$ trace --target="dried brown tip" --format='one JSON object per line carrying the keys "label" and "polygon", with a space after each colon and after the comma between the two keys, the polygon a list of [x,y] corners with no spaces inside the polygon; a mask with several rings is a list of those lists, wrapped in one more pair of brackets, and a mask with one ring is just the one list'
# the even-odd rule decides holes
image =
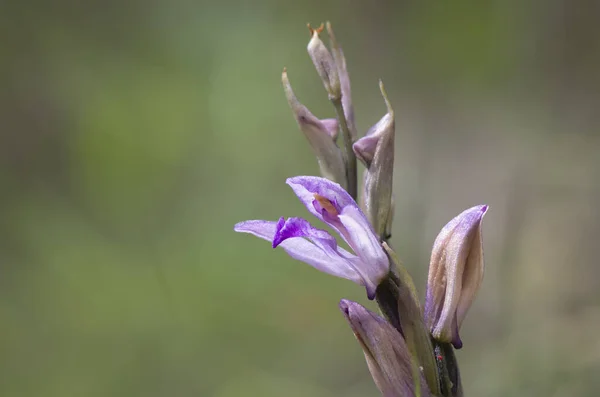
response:
{"label": "dried brown tip", "polygon": [[317,35],[321,33],[324,29],[324,25],[322,22],[321,24],[318,28],[314,29],[311,27],[310,23],[307,23],[307,26],[309,30],[311,37],[316,33]]}

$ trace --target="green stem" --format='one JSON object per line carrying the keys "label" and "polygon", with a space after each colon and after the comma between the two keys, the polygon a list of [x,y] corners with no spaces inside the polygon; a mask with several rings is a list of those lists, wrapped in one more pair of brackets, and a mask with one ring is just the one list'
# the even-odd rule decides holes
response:
{"label": "green stem", "polygon": [[432,339],[432,341],[434,348],[434,353],[436,357],[440,382],[441,394],[444,397],[463,397],[463,392],[459,369],[454,350],[451,344],[437,341]]}
{"label": "green stem", "polygon": [[379,284],[376,291],[376,300],[382,312],[391,324],[402,334],[413,359],[423,367],[423,374],[430,390],[433,395],[439,395],[440,393],[438,373],[429,334],[423,322],[420,308],[406,279],[402,277],[403,271],[400,271],[400,276],[393,272],[389,273],[388,277]]}
{"label": "green stem", "polygon": [[338,98],[332,98],[331,100],[334,106],[340,131],[344,141],[344,147],[347,183],[347,192],[357,201],[357,161],[352,148],[353,143],[352,135],[349,129],[347,121],[344,113],[341,96]]}

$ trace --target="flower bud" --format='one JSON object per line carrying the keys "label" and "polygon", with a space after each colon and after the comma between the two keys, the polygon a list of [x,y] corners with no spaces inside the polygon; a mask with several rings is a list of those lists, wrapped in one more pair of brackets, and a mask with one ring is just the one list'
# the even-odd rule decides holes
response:
{"label": "flower bud", "polygon": [[307,50],[320,77],[327,92],[328,92],[330,99],[339,99],[341,95],[341,90],[337,67],[331,54],[319,37],[319,35],[323,30],[323,25],[316,29],[313,29],[309,24],[308,27],[311,34],[311,39],[307,47]]}
{"label": "flower bud", "polygon": [[380,89],[388,111],[377,124],[370,128],[366,135],[354,143],[353,148],[354,152],[367,168],[364,175],[363,196],[364,209],[377,234],[383,239],[388,235],[393,211],[392,204],[392,190],[394,159],[394,146],[395,124],[394,114],[381,81],[380,82]]}
{"label": "flower bud", "polygon": [[462,348],[462,342],[459,336],[459,329],[479,289],[483,278],[484,266],[483,245],[481,228],[483,218],[488,209],[488,205],[479,205],[466,210],[452,220],[441,230],[434,243],[431,256],[428,279],[424,314],[426,323],[435,339],[441,342],[451,342],[456,349]]}
{"label": "flower bud", "polygon": [[411,356],[402,335],[390,324],[382,318],[357,303],[343,299],[339,303],[340,308],[362,348],[371,374],[376,385],[384,397],[412,397],[416,395],[426,397],[431,395],[415,360]]}
{"label": "flower bud", "polygon": [[330,23],[328,21],[326,25],[332,51],[333,58],[336,65],[340,83],[342,106],[348,127],[353,141],[356,140],[356,132],[354,112],[351,96],[351,88],[349,74],[347,69],[346,60],[343,51],[338,43]]}
{"label": "flower bud", "polygon": [[287,76],[285,68],[282,74],[282,81],[285,93],[300,129],[308,140],[318,161],[322,175],[327,178],[340,184],[345,188],[346,182],[346,171],[342,153],[335,142],[338,131],[338,123],[336,119],[330,119],[320,120],[316,117],[303,105],[298,101],[293,91]]}

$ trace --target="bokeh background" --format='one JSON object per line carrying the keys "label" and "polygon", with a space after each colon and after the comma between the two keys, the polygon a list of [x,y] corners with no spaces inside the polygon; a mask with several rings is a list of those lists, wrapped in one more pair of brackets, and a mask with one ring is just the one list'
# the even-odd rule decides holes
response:
{"label": "bokeh background", "polygon": [[318,173],[317,165],[289,110],[279,80],[284,65],[299,98],[320,118],[334,114],[305,50],[309,35],[304,24],[331,20],[348,59],[358,126],[363,133],[386,112],[376,84],[382,77],[397,115],[396,215],[392,242],[423,293],[431,245],[440,228],[463,209],[482,202],[492,206],[484,222],[487,274],[480,294],[462,328],[464,348],[458,354],[467,396],[595,396],[600,385],[600,268],[598,257],[600,205],[600,3],[594,0],[396,1],[139,1],[1,1],[0,5],[0,396],[34,396],[260,396],[377,396],[361,352],[336,305],[342,296],[365,303],[364,291],[351,283],[321,274],[257,239],[231,231],[236,221],[304,215],[303,208],[283,181],[289,176]]}

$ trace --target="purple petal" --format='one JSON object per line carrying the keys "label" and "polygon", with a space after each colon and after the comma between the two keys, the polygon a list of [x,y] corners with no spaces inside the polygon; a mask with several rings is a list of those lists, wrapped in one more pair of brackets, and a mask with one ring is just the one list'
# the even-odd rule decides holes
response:
{"label": "purple petal", "polygon": [[309,176],[299,176],[286,179],[286,183],[291,187],[300,200],[311,213],[325,222],[327,222],[323,217],[322,212],[317,210],[314,203],[316,194],[325,198],[336,205],[338,213],[343,208],[347,206],[353,206],[358,207],[356,203],[348,193],[343,189],[341,185],[324,178]]}
{"label": "purple petal", "polygon": [[287,239],[297,237],[302,237],[307,238],[324,250],[330,250],[335,251],[338,249],[336,239],[327,232],[327,231],[315,228],[306,220],[301,218],[289,218],[286,220],[282,217],[278,223],[275,235],[273,241],[273,248],[275,248]]}
{"label": "purple petal", "polygon": [[[307,225],[313,230],[307,230],[305,225],[301,226],[297,223],[299,218],[295,218],[287,228],[290,232],[282,231],[278,244],[293,258],[304,262],[323,272],[352,281],[360,285],[365,285],[365,281],[355,270],[355,257],[342,248],[337,246],[334,238],[326,232]],[[269,241],[274,241],[278,231],[284,230],[285,221],[282,217],[279,222],[274,222],[258,220],[247,221],[235,224],[234,231],[249,233]],[[301,231],[303,227],[305,233],[312,236],[314,242],[309,241],[302,237],[292,236],[292,231],[296,228]],[[290,235],[285,237],[286,232]]]}
{"label": "purple petal", "polygon": [[273,241],[277,227],[277,222],[261,220],[249,220],[243,222],[237,223],[234,227],[234,231],[239,232],[248,233],[268,241]]}
{"label": "purple petal", "polygon": [[356,255],[360,257],[362,261],[365,265],[360,268],[361,273],[365,279],[376,285],[388,275],[389,271],[389,261],[377,237],[373,231],[370,224],[364,215],[358,207],[346,206],[339,215],[339,219],[343,227],[340,231]]}
{"label": "purple petal", "polygon": [[365,136],[357,140],[353,145],[353,151],[362,162],[368,167],[371,163],[374,157],[377,145],[384,135],[390,131],[390,125],[393,125],[394,118],[391,114],[387,113],[374,125],[368,130]]}
{"label": "purple petal", "polygon": [[357,157],[362,160],[365,164],[369,165],[373,158],[377,144],[379,141],[379,137],[366,135],[365,136],[356,141],[353,145],[353,150]]}
{"label": "purple petal", "polygon": [[320,120],[322,128],[331,138],[334,142],[337,138],[339,132],[337,119],[333,118],[328,118],[330,119],[324,119]]}

